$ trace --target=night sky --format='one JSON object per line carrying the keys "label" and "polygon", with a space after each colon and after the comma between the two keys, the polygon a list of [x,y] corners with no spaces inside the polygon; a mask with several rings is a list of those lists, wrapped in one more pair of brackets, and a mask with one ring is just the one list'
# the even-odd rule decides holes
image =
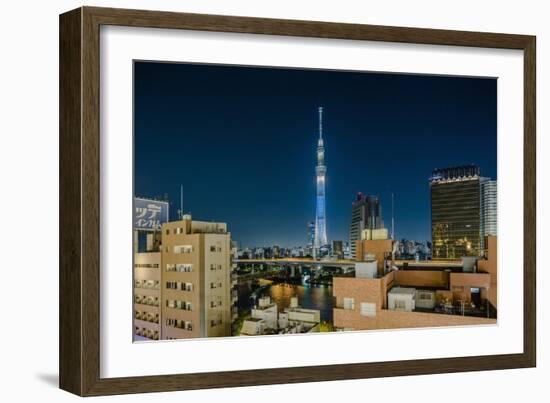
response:
{"label": "night sky", "polygon": [[347,240],[352,203],[357,192],[380,195],[386,227],[391,226],[391,193],[395,193],[395,221],[396,237],[423,241],[430,240],[430,196],[428,180],[432,169],[472,163],[480,165],[482,175],[496,179],[497,138],[496,119],[496,79],[489,79],[247,67],[140,62],[134,63],[135,114],[135,196],[156,197],[168,194],[171,205],[170,217],[176,220],[180,202],[180,183],[183,187],[183,208],[197,220],[227,222],[234,239],[243,247],[276,245],[285,246],[305,245],[307,241],[306,223],[315,218],[315,172],[318,131],[318,106],[324,106],[325,157],[327,168],[326,196],[327,210],[327,234],[329,240]]}

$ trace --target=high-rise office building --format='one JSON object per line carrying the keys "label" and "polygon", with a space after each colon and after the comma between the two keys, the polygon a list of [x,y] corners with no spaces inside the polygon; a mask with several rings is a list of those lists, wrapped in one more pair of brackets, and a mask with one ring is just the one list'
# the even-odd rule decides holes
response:
{"label": "high-rise office building", "polygon": [[487,236],[497,235],[497,181],[482,177],[480,186],[481,186],[481,229],[480,227],[482,249],[486,249],[485,238]]}
{"label": "high-rise office building", "polygon": [[356,258],[356,241],[361,240],[363,231],[366,229],[374,230],[384,228],[382,217],[382,210],[380,200],[378,196],[366,195],[358,192],[356,199],[352,204],[352,215],[349,230],[350,252],[352,258]]}
{"label": "high-rise office building", "polygon": [[192,221],[190,215],[184,215],[180,221],[170,222],[162,225],[161,266],[161,339],[172,339],[204,337],[230,336],[233,311],[231,265],[230,257],[231,251],[230,234],[225,223]]}
{"label": "high-rise office building", "polygon": [[480,169],[474,165],[468,165],[434,170],[429,181],[431,192],[431,219],[432,229],[433,259],[459,259],[464,256],[476,256],[481,254],[481,211]]}
{"label": "high-rise office building", "polygon": [[326,167],[324,157],[324,146],[322,120],[323,107],[319,107],[319,136],[317,150],[316,182],[316,210],[315,231],[314,248],[317,249],[327,245],[326,216],[325,191],[325,185]]}

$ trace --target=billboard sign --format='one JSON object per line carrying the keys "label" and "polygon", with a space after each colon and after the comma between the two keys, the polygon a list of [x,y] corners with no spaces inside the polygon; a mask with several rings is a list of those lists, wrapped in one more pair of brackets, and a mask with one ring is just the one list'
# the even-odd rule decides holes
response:
{"label": "billboard sign", "polygon": [[134,230],[155,231],[160,231],[162,224],[168,222],[169,214],[169,202],[139,198],[134,198]]}

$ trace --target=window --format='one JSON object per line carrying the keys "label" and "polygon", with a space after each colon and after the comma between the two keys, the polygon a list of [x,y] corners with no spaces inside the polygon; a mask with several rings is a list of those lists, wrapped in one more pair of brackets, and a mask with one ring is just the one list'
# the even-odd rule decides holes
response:
{"label": "window", "polygon": [[169,289],[177,289],[178,287],[178,283],[176,282],[167,282],[166,284],[166,288]]}
{"label": "window", "polygon": [[211,245],[210,248],[210,252],[216,252],[216,247],[213,245]]}
{"label": "window", "polygon": [[176,245],[178,246],[174,246],[174,253],[176,254],[180,254],[189,253],[193,252],[193,246],[191,245]]}
{"label": "window", "polygon": [[187,330],[191,331],[193,329],[192,322],[188,321],[173,319],[168,318],[170,319],[166,319],[166,326],[178,328]]}
{"label": "window", "polygon": [[166,269],[167,272],[191,272],[192,270],[192,265],[190,264],[167,264]]}
{"label": "window", "polygon": [[350,310],[354,310],[354,298],[343,298],[343,301],[344,309]]}
{"label": "window", "polygon": [[428,300],[428,301],[432,299],[432,294],[424,292],[420,293],[418,295],[419,300]]}
{"label": "window", "polygon": [[170,308],[183,310],[192,311],[192,306],[191,302],[184,301],[180,300],[166,300],[166,307]]}
{"label": "window", "polygon": [[398,310],[405,310],[406,308],[406,302],[403,300],[395,300],[395,309]]}
{"label": "window", "polygon": [[361,305],[361,310],[360,312],[361,316],[373,317],[376,316],[376,305],[377,304],[373,303],[362,302]]}
{"label": "window", "polygon": [[137,268],[157,268],[160,266],[157,264],[152,263],[146,264],[148,263],[141,263],[143,264],[136,263],[135,266]]}
{"label": "window", "polygon": [[191,272],[192,270],[192,265],[190,264],[177,264],[176,267],[177,271],[180,272]]}

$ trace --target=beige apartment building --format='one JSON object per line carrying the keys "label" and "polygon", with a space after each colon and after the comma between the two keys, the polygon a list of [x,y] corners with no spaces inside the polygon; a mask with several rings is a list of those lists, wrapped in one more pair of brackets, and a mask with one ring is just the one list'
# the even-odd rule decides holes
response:
{"label": "beige apartment building", "polygon": [[[496,267],[496,251],[497,241],[495,236],[489,236],[485,244],[489,247],[483,256],[477,260],[475,268],[471,269],[461,261],[431,261],[410,264],[406,262],[386,261],[387,267],[378,265],[373,259],[373,270],[356,271],[356,277],[334,277],[333,283],[336,306],[334,310],[334,327],[340,330],[363,330],[486,324],[496,324],[496,292],[497,288]],[[357,241],[357,261],[364,261],[364,251],[370,256],[375,255],[377,259],[384,255],[388,258],[393,246],[386,240]]]}
{"label": "beige apartment building", "polygon": [[230,252],[231,254],[230,234],[225,223],[193,221],[189,215],[185,215],[182,220],[163,224],[162,229],[161,260],[161,339],[172,339],[230,336],[232,319],[232,286]]}
{"label": "beige apartment building", "polygon": [[134,333],[135,337],[142,337],[146,339],[157,340],[161,339],[160,318],[160,294],[161,274],[160,270],[161,264],[161,252],[144,252],[135,254],[134,265]]}

